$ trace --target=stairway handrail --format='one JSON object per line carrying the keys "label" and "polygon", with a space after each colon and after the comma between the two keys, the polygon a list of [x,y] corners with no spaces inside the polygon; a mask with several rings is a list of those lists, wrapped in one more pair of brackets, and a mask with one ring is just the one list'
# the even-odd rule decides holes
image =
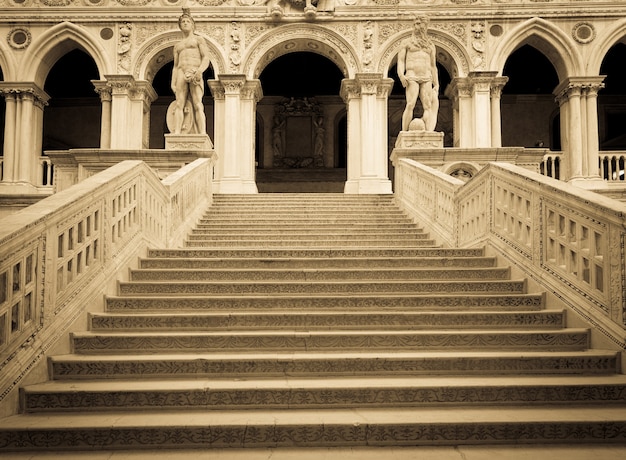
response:
{"label": "stairway handrail", "polygon": [[484,246],[510,262],[539,287],[553,294],[609,340],[611,344],[626,350],[626,283],[624,274],[626,270],[626,204],[508,163],[490,163],[466,183],[442,173],[409,158],[396,159],[395,192],[397,201],[404,210],[432,233],[436,240],[447,246],[462,247]]}

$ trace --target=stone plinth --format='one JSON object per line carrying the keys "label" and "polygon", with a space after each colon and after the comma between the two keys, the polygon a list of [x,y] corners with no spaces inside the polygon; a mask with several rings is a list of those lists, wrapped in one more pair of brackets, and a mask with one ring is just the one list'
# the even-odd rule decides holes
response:
{"label": "stone plinth", "polygon": [[208,135],[206,134],[165,134],[165,149],[168,150],[202,151],[213,149],[213,145]]}
{"label": "stone plinth", "polygon": [[405,149],[422,149],[443,148],[443,143],[444,133],[442,132],[426,131],[401,131],[398,136],[395,145],[396,148]]}

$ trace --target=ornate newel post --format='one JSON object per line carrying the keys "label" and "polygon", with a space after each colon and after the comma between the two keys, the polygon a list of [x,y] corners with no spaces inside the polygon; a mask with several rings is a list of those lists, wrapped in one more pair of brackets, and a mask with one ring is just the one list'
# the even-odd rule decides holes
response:
{"label": "ornate newel post", "polygon": [[[34,83],[22,83],[0,82],[0,92],[6,99],[5,133],[4,148],[4,175],[1,184],[5,186],[12,186],[17,187],[15,191],[22,193],[37,193],[36,187],[41,183],[38,177],[40,170],[38,159],[42,152],[43,110],[49,99],[48,95]],[[3,191],[10,192],[7,187]]]}
{"label": "ornate newel post", "polygon": [[[132,75],[106,75],[107,83],[111,90],[110,127],[110,149],[143,149],[145,141],[144,131],[146,112],[146,106],[149,114],[149,103],[156,99],[156,94],[149,83],[144,81],[136,81]],[[104,120],[104,106],[103,109],[103,129],[108,120]]]}
{"label": "ornate newel post", "polygon": [[218,193],[258,193],[255,178],[255,118],[256,104],[262,96],[260,80],[247,80],[245,75],[220,75],[218,80],[208,82],[215,101],[215,149],[218,154],[218,159],[215,172],[215,182]]}
{"label": "ornate newel post", "polygon": [[347,176],[344,192],[351,194],[384,194],[392,192],[391,183],[388,177],[387,138],[387,99],[393,85],[393,79],[383,78],[381,74],[370,74],[362,73],[356,75],[356,79],[343,79],[341,89],[341,95],[347,105],[348,121],[348,143]]}
{"label": "ornate newel post", "polygon": [[605,76],[597,77],[570,77],[559,84],[554,92],[561,111],[561,137],[562,149],[567,155],[569,176],[568,180],[580,186],[591,185],[595,182],[600,181],[598,156],[599,152],[597,102],[597,93],[603,86],[602,82]]}

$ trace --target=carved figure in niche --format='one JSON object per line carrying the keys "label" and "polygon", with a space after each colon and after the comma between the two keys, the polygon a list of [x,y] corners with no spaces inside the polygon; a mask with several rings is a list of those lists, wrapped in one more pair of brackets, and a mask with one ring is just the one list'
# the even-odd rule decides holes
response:
{"label": "carved figure in niche", "polygon": [[315,120],[313,121],[315,129],[314,148],[314,156],[321,159],[324,153],[324,135],[325,131],[324,124],[324,119],[321,115]]}
{"label": "carved figure in niche", "polygon": [[[406,105],[402,118],[402,131],[417,130],[434,131],[437,120],[437,116],[439,105],[438,95],[439,89],[439,83],[436,62],[435,46],[427,35],[427,29],[429,20],[426,16],[413,18],[413,32],[411,38],[404,43],[398,55],[397,64],[397,72],[402,85],[406,90]],[[413,120],[413,113],[418,97],[423,108],[422,118]]]}
{"label": "carved figure in niche", "polygon": [[203,72],[209,67],[209,51],[208,46],[204,38],[195,33],[195,23],[191,16],[189,9],[183,8],[183,13],[179,19],[178,24],[184,38],[174,46],[174,66],[172,74],[171,87],[176,97],[176,101],[172,104],[173,108],[173,126],[168,126],[174,134],[191,133],[206,134],[206,118],[202,99],[204,94]]}
{"label": "carved figure in niche", "polygon": [[272,129],[272,143],[273,153],[274,157],[283,157],[283,134],[284,130],[285,122],[284,118],[275,115],[274,120],[274,125]]}

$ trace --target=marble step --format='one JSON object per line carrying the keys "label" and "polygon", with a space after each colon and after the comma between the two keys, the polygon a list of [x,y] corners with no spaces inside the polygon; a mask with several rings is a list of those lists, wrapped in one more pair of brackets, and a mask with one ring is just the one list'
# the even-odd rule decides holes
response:
{"label": "marble step", "polygon": [[338,329],[301,331],[286,330],[210,332],[203,331],[121,332],[76,332],[71,334],[71,348],[76,353],[88,354],[109,353],[157,353],[223,351],[238,352],[265,351],[288,352],[355,350],[442,350],[446,349],[465,350],[583,350],[589,347],[589,333],[588,329],[568,328],[569,329],[479,330],[342,330]]}
{"label": "marble step", "polygon": [[257,295],[264,294],[283,295],[296,294],[319,295],[340,294],[344,295],[369,293],[408,294],[436,294],[451,293],[478,294],[484,293],[497,294],[520,294],[526,292],[526,280],[423,280],[378,281],[368,280],[353,280],[349,281],[250,281],[223,282],[215,281],[195,282],[173,281],[166,283],[154,281],[132,282],[118,282],[118,295],[169,295],[173,294],[186,295]]}
{"label": "marble step", "polygon": [[541,310],[543,311],[474,312],[420,312],[408,311],[386,312],[347,312],[335,311],[322,313],[317,311],[238,313],[229,312],[217,313],[212,312],[192,313],[154,313],[150,314],[92,313],[89,317],[90,331],[149,331],[168,330],[172,331],[215,330],[293,329],[299,330],[324,329],[379,329],[384,326],[387,330],[400,329],[426,330],[439,328],[452,329],[481,328],[514,329],[539,329],[562,328],[565,324],[565,312],[561,310]]}
{"label": "marble step", "polygon": [[202,379],[290,377],[301,377],[317,379],[336,376],[352,377],[415,376],[456,376],[460,381],[469,376],[498,375],[502,376],[539,375],[610,375],[619,372],[620,358],[618,352],[602,350],[577,350],[542,351],[528,349],[520,351],[506,350],[479,351],[473,350],[461,350],[433,351],[419,350],[409,351],[402,349],[394,351],[383,350],[351,352],[344,351],[308,352],[254,352],[228,353],[223,351],[188,353],[136,354],[55,355],[48,360],[51,378],[56,380],[197,378]]}
{"label": "marble step", "polygon": [[369,248],[348,248],[334,247],[332,248],[270,248],[239,248],[235,249],[227,248],[212,249],[204,248],[152,248],[148,250],[148,257],[155,258],[207,258],[211,257],[226,258],[344,258],[367,257],[385,257],[389,258],[404,257],[478,257],[484,255],[484,248],[478,248],[465,249],[436,247],[406,248],[375,247]]}
{"label": "marble step", "polygon": [[[238,222],[224,223],[217,221],[210,223],[198,223],[192,231],[197,233],[210,231],[223,232],[231,231],[234,232],[243,232],[247,231],[258,232],[267,232],[273,234],[279,233],[286,234],[308,230],[310,231],[313,225],[307,222],[299,224],[286,223],[278,227],[274,224],[253,224],[250,222]],[[423,232],[422,226],[409,222],[389,222],[385,223],[375,222],[366,223],[354,222],[352,224],[336,223],[330,223],[322,225],[315,225],[315,231],[333,233],[350,231],[351,232],[365,232],[373,230],[385,232],[404,232],[408,231],[413,232]]]}
{"label": "marble step", "polygon": [[251,247],[255,248],[262,247],[267,249],[272,248],[310,248],[357,247],[355,248],[380,247],[413,248],[418,247],[431,247],[437,245],[434,239],[397,238],[390,240],[382,237],[375,239],[360,239],[356,240],[344,239],[319,239],[290,241],[283,239],[272,241],[247,240],[242,237],[240,238],[235,237],[227,240],[214,240],[209,237],[206,239],[187,239],[183,242],[185,247],[202,247],[217,248],[222,247],[226,248],[237,247]]}
{"label": "marble step", "polygon": [[187,237],[188,240],[199,239],[211,239],[218,240],[238,238],[253,239],[253,238],[265,241],[278,239],[285,240],[290,240],[311,239],[315,238],[324,239],[343,239],[352,240],[389,238],[414,239],[425,239],[429,238],[429,234],[411,229],[403,230],[382,230],[376,229],[360,230],[347,228],[331,231],[323,229],[304,227],[300,230],[294,230],[286,231],[279,228],[274,231],[270,230],[260,230],[250,226],[245,230],[233,231],[233,229],[196,229],[191,231]]}
{"label": "marble step", "polygon": [[22,409],[27,412],[138,410],[180,410],[187,409],[210,410],[266,409],[316,409],[385,407],[389,408],[408,407],[474,406],[479,405],[523,406],[581,404],[626,405],[626,375],[606,376],[519,376],[512,381],[511,377],[493,376],[468,377],[461,380],[455,377],[333,377],[322,379],[285,378],[236,380],[232,379],[203,380],[191,379],[92,381],[54,381],[26,386],[20,394]]}
{"label": "marble step", "polygon": [[260,258],[194,258],[171,257],[173,258],[140,258],[139,267],[143,269],[234,269],[263,269],[267,268],[280,269],[362,269],[366,268],[373,269],[418,268],[422,267],[439,268],[465,267],[478,268],[496,267],[496,261],[495,257],[422,257],[368,258],[364,257],[342,258],[305,258],[301,257],[285,258],[270,257]]}
{"label": "marble step", "polygon": [[142,296],[136,294],[130,297],[114,296],[106,296],[106,310],[110,312],[141,312],[152,311],[156,312],[212,311],[254,311],[271,309],[281,311],[299,311],[304,309],[327,310],[335,311],[339,309],[357,311],[391,312],[407,308],[418,310],[463,311],[504,311],[537,310],[544,308],[546,295],[535,293],[511,293],[491,295],[487,294],[469,294],[464,292],[455,295],[447,294],[413,294],[401,295],[393,293],[374,294],[366,295],[362,294],[347,296],[305,294],[297,296],[291,295],[274,296],[268,295],[210,296],[186,296],[182,295],[170,296]]}
{"label": "marble step", "polygon": [[12,416],[2,420],[0,427],[0,448],[3,452],[37,450],[49,452],[71,448],[77,450],[232,448],[276,447],[381,446],[433,445],[448,446],[474,444],[557,444],[626,443],[626,412],[621,405],[572,405],[502,406],[497,405],[454,408],[347,408],[325,409],[195,411],[185,410],[168,411],[165,417],[162,411],[95,411],[87,413],[47,413]]}
{"label": "marble step", "polygon": [[210,269],[144,269],[130,270],[130,278],[131,282],[144,281],[279,281],[323,281],[336,282],[348,280],[355,281],[370,280],[374,281],[391,280],[505,280],[509,278],[510,269],[506,267],[470,268],[457,268],[445,267],[432,269],[426,268],[385,268],[381,269],[367,268],[329,269],[323,268],[305,269],[299,268],[229,269],[220,268]]}
{"label": "marble step", "polygon": [[265,232],[257,232],[250,228],[248,231],[238,233],[218,231],[214,232],[208,231],[195,231],[188,234],[186,239],[190,242],[198,240],[207,241],[237,240],[256,241],[258,245],[263,246],[270,242],[279,241],[289,242],[293,245],[300,245],[303,240],[314,240],[351,242],[378,241],[382,240],[391,241],[400,240],[407,241],[432,240],[428,233],[408,232],[380,232],[376,231],[360,232],[352,232],[348,231],[338,232],[322,232],[314,230],[303,230],[297,233],[293,232],[285,234]]}

